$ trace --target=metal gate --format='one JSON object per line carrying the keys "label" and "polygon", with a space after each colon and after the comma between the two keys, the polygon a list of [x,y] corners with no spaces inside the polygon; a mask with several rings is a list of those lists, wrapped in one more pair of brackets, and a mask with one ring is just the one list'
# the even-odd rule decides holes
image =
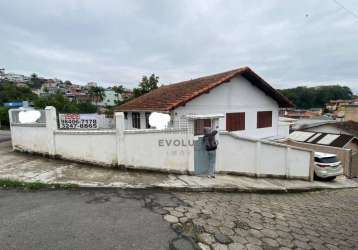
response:
{"label": "metal gate", "polygon": [[194,142],[194,170],[196,175],[206,175],[208,172],[208,154],[205,148],[203,141],[203,137],[199,137],[197,141],[196,139]]}

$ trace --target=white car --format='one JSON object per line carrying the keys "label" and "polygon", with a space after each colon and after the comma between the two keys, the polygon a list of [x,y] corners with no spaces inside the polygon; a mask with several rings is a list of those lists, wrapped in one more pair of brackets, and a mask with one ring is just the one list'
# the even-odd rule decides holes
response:
{"label": "white car", "polygon": [[335,154],[330,154],[318,152],[315,152],[314,163],[315,161],[315,178],[317,179],[332,180],[336,178],[336,176],[342,175],[343,173],[343,168],[341,163]]}

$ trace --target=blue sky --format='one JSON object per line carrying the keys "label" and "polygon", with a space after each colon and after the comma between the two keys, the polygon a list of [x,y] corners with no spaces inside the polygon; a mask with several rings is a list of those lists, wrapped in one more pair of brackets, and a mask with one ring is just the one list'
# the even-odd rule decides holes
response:
{"label": "blue sky", "polygon": [[301,85],[341,84],[350,86],[358,93],[358,0],[303,0],[299,1],[263,0],[246,1],[242,0],[207,0],[155,1],[105,0],[101,1],[85,0],[34,0],[30,1],[8,0],[0,0],[0,67],[5,67],[7,71],[28,74],[35,72],[42,76],[59,78],[83,84],[90,81],[95,81],[105,86],[115,83],[122,83],[129,87],[136,86],[142,75],[154,73],[160,76],[160,82],[165,84],[245,66],[249,66],[276,88],[283,88]]}

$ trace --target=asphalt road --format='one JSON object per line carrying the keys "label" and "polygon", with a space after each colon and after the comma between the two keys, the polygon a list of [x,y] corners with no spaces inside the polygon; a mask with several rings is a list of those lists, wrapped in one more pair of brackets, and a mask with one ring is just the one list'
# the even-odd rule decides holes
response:
{"label": "asphalt road", "polygon": [[358,249],[358,189],[283,194],[213,193],[188,193],[182,192],[170,193],[151,191],[127,191],[116,189],[95,189],[24,191],[0,189],[0,249],[133,249],[137,250],[146,249],[196,250],[198,245],[206,249],[236,250],[245,249]]}
{"label": "asphalt road", "polygon": [[168,249],[171,241],[177,238],[177,234],[171,229],[170,224],[163,220],[161,215],[152,211],[151,198],[154,196],[165,203],[176,205],[178,201],[176,199],[172,200],[172,196],[164,194],[155,194],[151,195],[142,192],[108,191],[104,190],[100,191],[82,190],[71,191],[61,190],[38,191],[30,192],[0,189],[0,249],[126,249],[142,249],[149,250]]}
{"label": "asphalt road", "polygon": [[11,138],[10,131],[6,130],[0,130],[0,143],[6,141],[10,140]]}

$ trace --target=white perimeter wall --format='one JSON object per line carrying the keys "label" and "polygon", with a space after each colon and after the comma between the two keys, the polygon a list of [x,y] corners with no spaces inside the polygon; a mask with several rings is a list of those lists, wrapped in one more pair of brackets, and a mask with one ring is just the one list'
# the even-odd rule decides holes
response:
{"label": "white perimeter wall", "polygon": [[147,168],[181,172],[188,171],[193,171],[194,151],[194,147],[192,146],[193,140],[193,136],[190,136],[186,131],[173,131],[173,132],[153,130],[131,130],[127,131],[124,131],[124,141],[125,149],[121,157],[121,164],[128,165],[135,167]]}
{"label": "white perimeter wall", "polygon": [[116,140],[116,135],[114,130],[110,131],[66,131],[57,130],[55,133],[55,154],[64,158],[95,163],[103,163],[107,165],[115,165],[119,162],[117,161]]}
{"label": "white perimeter wall", "polygon": [[[236,132],[238,135],[253,138],[264,138],[278,135],[278,122],[279,118],[278,114],[279,108],[277,102],[241,76],[239,76],[224,84],[212,90],[207,94],[202,95],[185,104],[185,106],[177,108],[174,112],[176,113],[175,119],[177,120],[186,115],[191,114],[207,115],[212,114],[224,114],[232,112],[245,112],[245,130]],[[272,111],[272,127],[268,128],[257,128],[257,111]],[[219,130],[226,130],[226,118],[219,119]]]}
{"label": "white perimeter wall", "polygon": [[233,134],[222,132],[219,137],[219,145],[217,153],[217,171],[234,172],[260,176],[279,176],[291,178],[307,178],[310,176],[311,158],[313,154],[311,151],[297,148],[289,147],[282,144],[261,141],[244,138],[240,138]]}
{"label": "white perimeter wall", "polygon": [[[49,109],[47,115],[46,126],[37,124],[11,124],[11,129],[13,148],[31,152],[46,153],[50,155],[58,155],[63,158],[108,165],[123,165],[134,168],[181,172],[194,172],[194,148],[192,144],[194,136],[182,130],[163,131],[155,130],[124,130],[125,125],[123,113],[116,113],[116,130],[92,130],[82,131],[74,130],[70,131],[58,130],[56,125],[55,110]],[[312,156],[312,151],[286,145],[239,137],[235,133],[221,132],[218,138],[219,142],[216,165],[217,171],[241,173],[259,176],[278,176],[292,178],[301,178],[308,179],[313,176],[311,170]]]}
{"label": "white perimeter wall", "polygon": [[11,127],[11,132],[13,147],[18,150],[48,154],[49,152],[48,142],[51,138],[48,138],[48,130],[45,125],[34,124],[25,126],[21,124],[13,124]]}

